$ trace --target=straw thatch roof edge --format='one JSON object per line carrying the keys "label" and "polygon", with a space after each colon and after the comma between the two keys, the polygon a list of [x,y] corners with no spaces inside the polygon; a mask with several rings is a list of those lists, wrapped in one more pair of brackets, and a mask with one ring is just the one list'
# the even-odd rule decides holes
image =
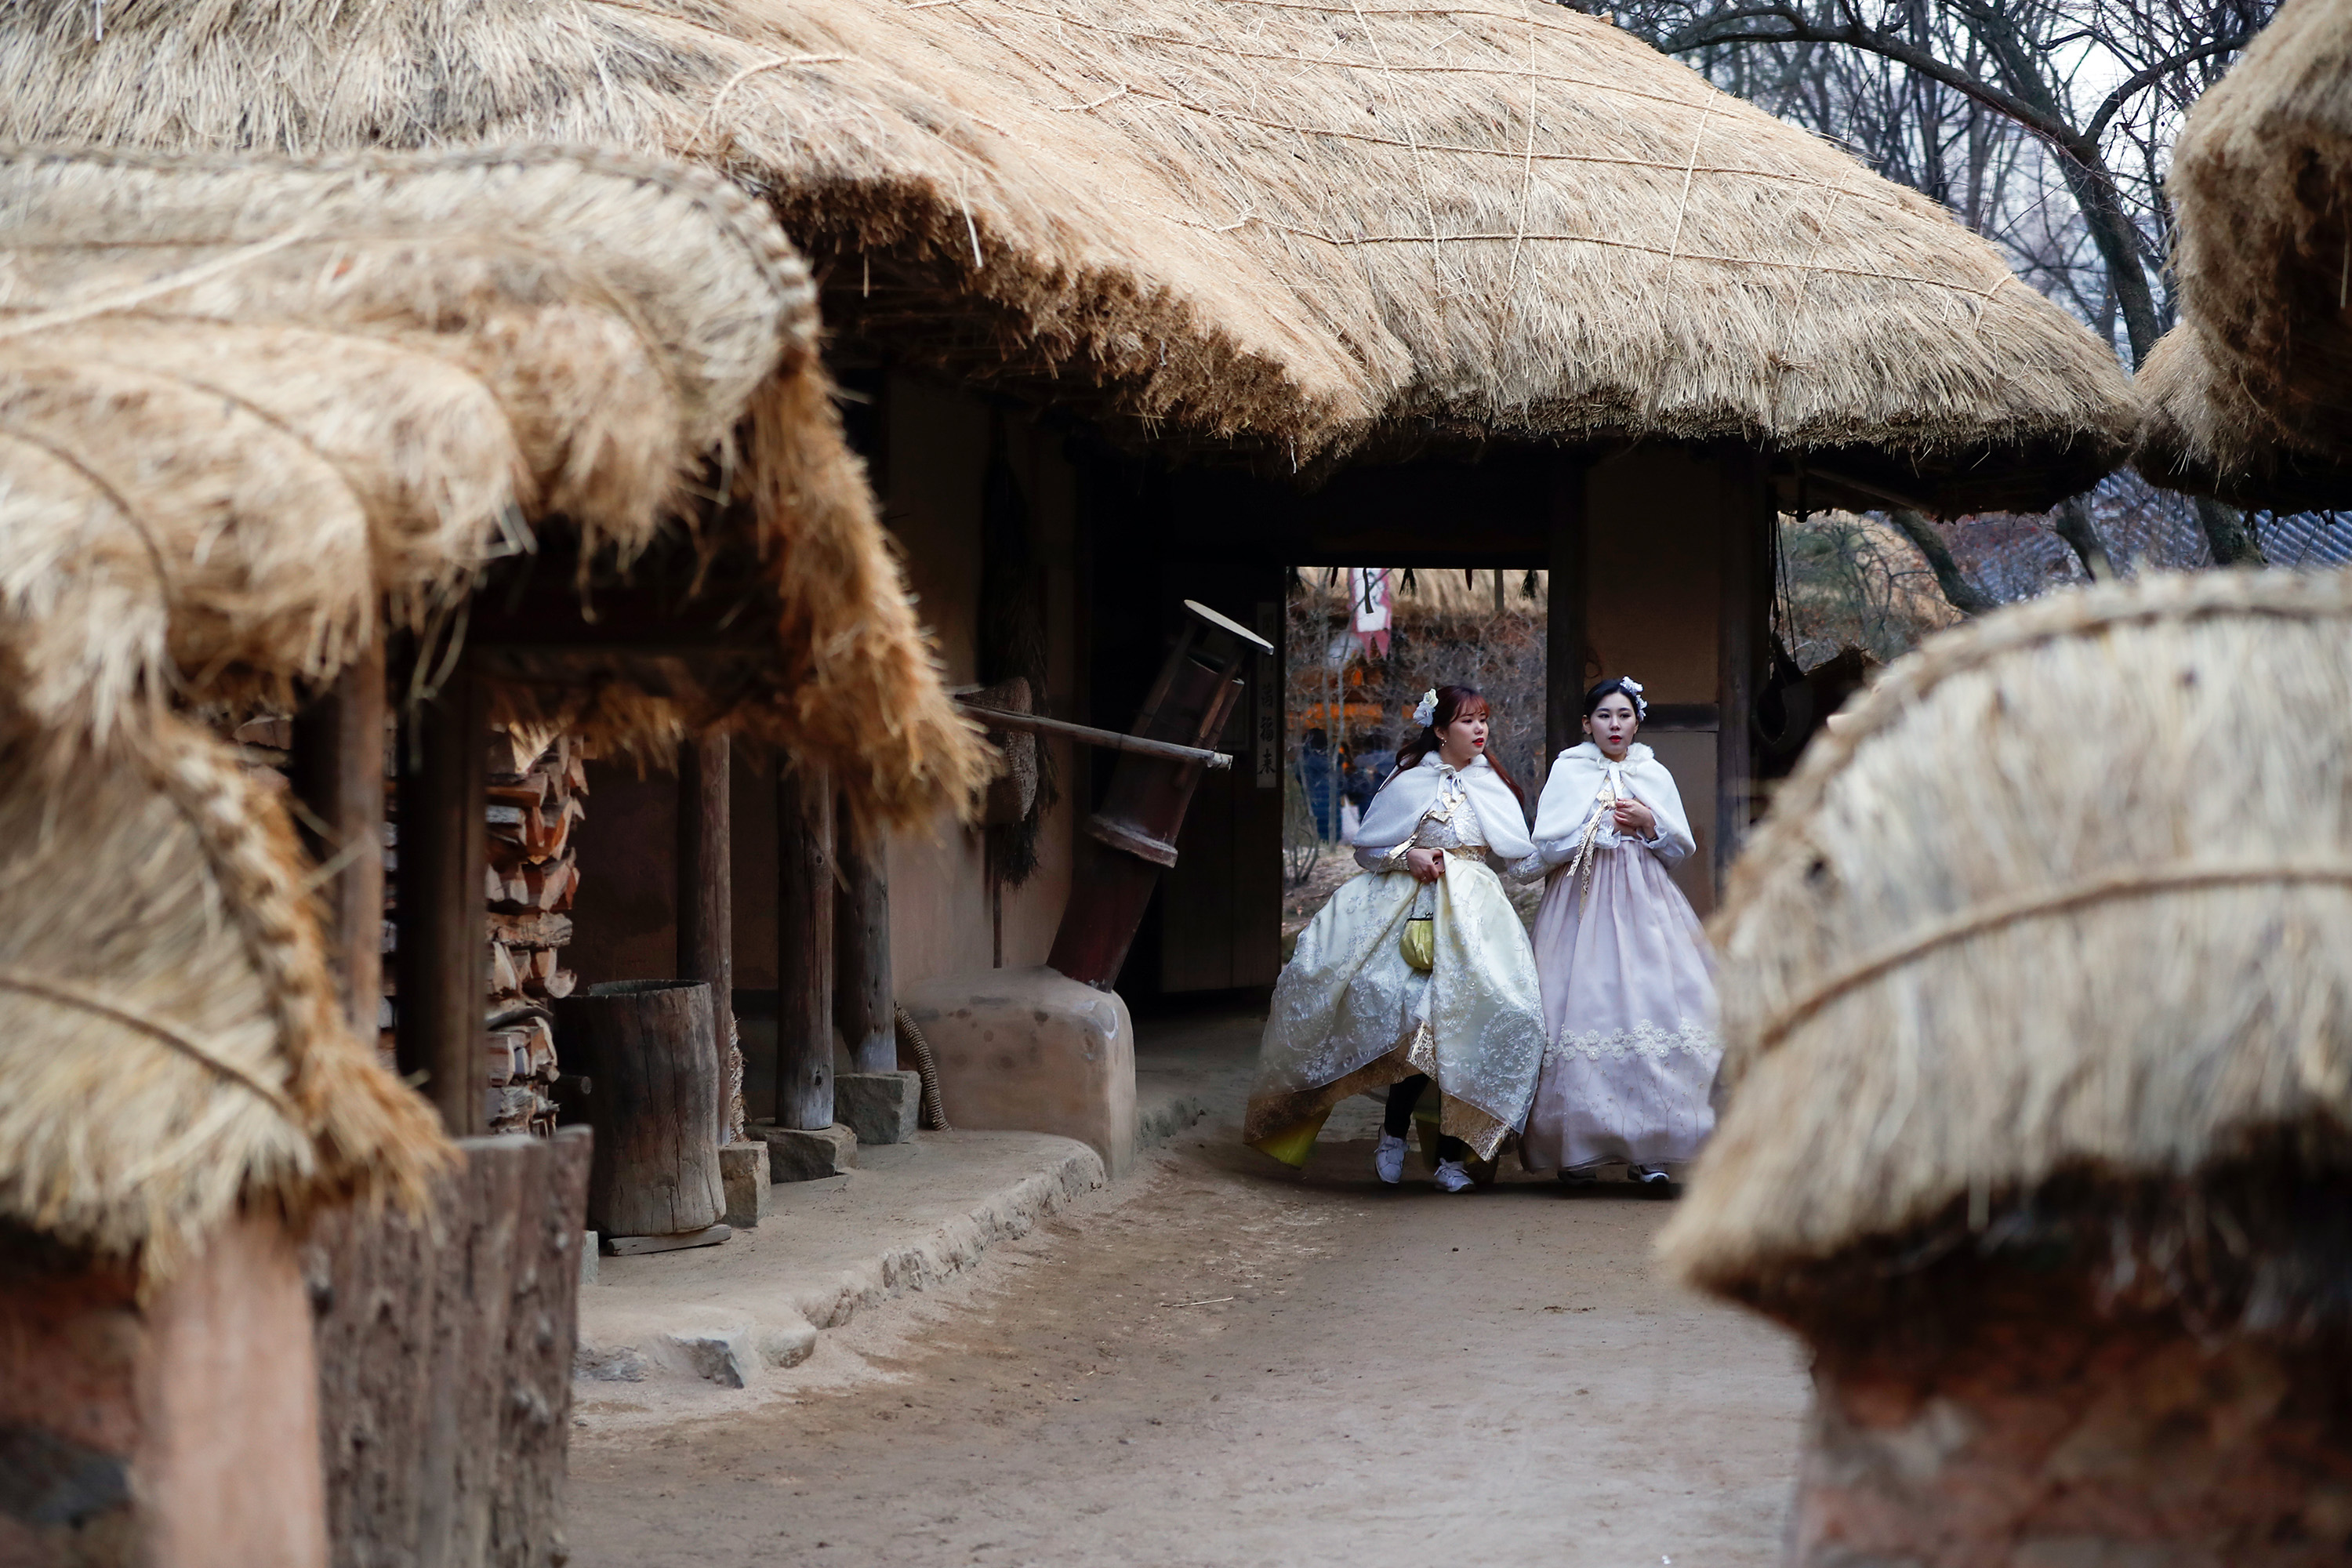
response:
{"label": "straw thatch roof edge", "polygon": [[2352,462],[2352,329],[2344,313],[2344,258],[2352,243],[2352,26],[2348,0],[2287,0],[2228,74],[2194,106],[2177,142],[2167,189],[2177,212],[2175,255],[2182,319],[2170,364],[2147,366],[2162,384],[2164,405],[2153,408],[2142,469],[2158,482],[2212,490],[2254,504],[2284,507],[2343,505],[2352,490],[2331,471]]}
{"label": "straw thatch roof edge", "polygon": [[1898,1240],[1964,1200],[1979,1212],[2073,1173],[2113,1183],[2189,1178],[2315,1128],[2352,1129],[2352,961],[2338,940],[2352,896],[2352,829],[2336,737],[2352,693],[2352,578],[2233,572],[2149,580],[2049,596],[1940,635],[1893,667],[1809,752],[1742,856],[1717,916],[1728,1108],[1659,1247],[1669,1267],[1692,1283],[1748,1297],[1845,1253]]}
{"label": "straw thatch roof edge", "polygon": [[670,666],[648,688],[612,674],[507,693],[522,715],[658,752],[687,730],[725,725],[815,755],[862,814],[910,822],[969,797],[986,763],[981,739],[949,704],[816,356],[815,288],[770,215],[711,172],[591,149],[524,148],[278,158],[37,148],[0,153],[1,244],[14,268],[0,302],[0,454],[12,526],[0,540],[0,595],[30,680],[25,699],[54,734],[98,740],[165,700],[291,702],[299,687],[332,677],[387,609],[395,624],[431,625],[495,563],[561,531],[590,561],[623,567],[664,540],[677,547],[717,489],[739,552],[752,627],[772,620],[772,639],[711,679]]}
{"label": "straw thatch roof edge", "polygon": [[[79,10],[48,0],[0,44],[0,134],[294,147],[535,139],[600,142],[710,160],[772,200],[827,272],[827,313],[859,343],[1094,414],[1140,437],[1244,457],[1276,470],[1456,438],[1562,442],[1611,433],[1810,446],[1869,444],[1945,478],[1964,505],[1971,484],[2073,485],[2124,449],[2137,414],[2114,357],[1937,208],[1595,19],[1546,6],[1537,15],[1470,3],[1349,11],[1273,0],[1160,0],[1146,11],[1093,0],[1045,11],[1019,0],[908,7],[877,0],[587,0],[560,29],[518,0],[407,0],[359,12],[320,3],[257,50],[233,27],[202,35],[134,10],[93,39]],[[163,116],[157,82],[190,84]],[[2018,475],[2054,455],[2063,474]]]}

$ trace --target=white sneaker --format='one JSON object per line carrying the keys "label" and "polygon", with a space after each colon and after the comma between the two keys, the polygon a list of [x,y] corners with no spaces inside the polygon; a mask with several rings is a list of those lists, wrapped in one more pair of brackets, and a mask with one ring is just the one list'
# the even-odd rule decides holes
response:
{"label": "white sneaker", "polygon": [[1471,1190],[1475,1184],[1460,1160],[1445,1160],[1439,1163],[1435,1174],[1435,1184],[1440,1190],[1449,1193],[1459,1193]]}
{"label": "white sneaker", "polygon": [[1406,1140],[1401,1136],[1383,1132],[1376,1148],[1374,1163],[1376,1175],[1381,1183],[1391,1185],[1400,1184],[1407,1150]]}
{"label": "white sneaker", "polygon": [[1667,1171],[1662,1166],[1633,1164],[1628,1167],[1629,1179],[1643,1185],[1669,1185],[1671,1178]]}

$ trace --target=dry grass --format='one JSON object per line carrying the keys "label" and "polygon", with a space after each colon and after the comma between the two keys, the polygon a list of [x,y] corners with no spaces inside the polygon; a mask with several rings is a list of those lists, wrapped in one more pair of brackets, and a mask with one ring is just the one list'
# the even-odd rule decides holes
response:
{"label": "dry grass", "polygon": [[2291,0],[2191,114],[2177,144],[2168,189],[2179,216],[2176,256],[2184,320],[2147,367],[2164,399],[2154,412],[2145,472],[2168,483],[2173,476],[2230,485],[2260,500],[2273,493],[2264,481],[2294,483],[2273,504],[2345,504],[2352,485],[2338,470],[2352,456],[2352,328],[2344,313],[2346,254],[2352,246],[2352,4],[2346,0]]}
{"label": "dry grass", "polygon": [[2233,572],[2053,595],[1939,636],[1887,671],[1838,731],[1817,739],[1740,861],[1716,921],[1730,1107],[1661,1247],[1685,1278],[1737,1290],[1925,1224],[1949,1205],[2008,1200],[2070,1171],[2129,1181],[2189,1175],[2288,1130],[2352,1123],[2352,797],[2344,790],[2343,715],[2352,709],[2352,578]]}
{"label": "dry grass", "polygon": [[929,364],[1296,467],[1459,438],[1572,439],[1601,432],[1891,449],[1954,485],[2066,491],[2112,465],[2137,417],[2114,357],[1937,208],[1595,19],[1533,0],[1360,5],[1294,0],[1080,0],[1047,8],[1024,0],[586,0],[556,13],[522,0],[282,0],[194,27],[175,5],[121,7],[98,39],[79,0],[26,0],[0,44],[0,136],[291,150],[520,141],[606,143],[711,161],[772,201],[797,239],[827,260],[836,326]]}

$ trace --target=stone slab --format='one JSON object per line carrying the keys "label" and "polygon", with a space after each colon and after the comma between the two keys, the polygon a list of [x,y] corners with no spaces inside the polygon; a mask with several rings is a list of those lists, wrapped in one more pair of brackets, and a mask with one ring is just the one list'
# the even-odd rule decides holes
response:
{"label": "stone slab", "polygon": [[601,1242],[602,1251],[610,1256],[636,1256],[716,1246],[728,1241],[731,1233],[729,1226],[722,1223],[689,1231],[654,1236],[605,1236]]}
{"label": "stone slab", "polygon": [[1125,1003],[1116,993],[1094,990],[1044,966],[950,973],[900,990],[898,1000],[928,1037],[939,1064],[945,1118],[957,1129],[1034,1131],[1076,1138],[1094,1148],[1114,1178],[1131,1169],[1136,1154],[1137,1114],[1134,1028]]}
{"label": "stone slab", "polygon": [[[1081,1142],[1040,1133],[961,1131],[923,1133],[913,1142],[866,1151],[862,1166],[829,1180],[776,1185],[770,1220],[756,1230],[737,1233],[727,1247],[653,1256],[604,1258],[598,1288],[583,1295],[575,1384],[584,1418],[596,1420],[598,1398],[622,1398],[629,1407],[646,1408],[646,1401],[698,1401],[741,1384],[756,1395],[814,1352],[820,1334],[883,1302],[940,1284],[974,1265],[992,1244],[1027,1234],[1039,1221],[1108,1181],[1099,1156]],[[716,1339],[731,1348],[723,1354],[707,1342]]]}
{"label": "stone slab", "polygon": [[747,1136],[765,1142],[769,1152],[769,1173],[772,1184],[786,1184],[824,1179],[854,1169],[857,1163],[857,1139],[851,1128],[836,1123],[825,1129],[808,1131],[778,1127],[770,1122],[754,1122],[746,1128]]}
{"label": "stone slab", "polygon": [[726,1206],[724,1223],[739,1230],[755,1227],[772,1210],[769,1144],[762,1141],[754,1140],[723,1146],[719,1150]]}
{"label": "stone slab", "polygon": [[860,1145],[887,1145],[906,1142],[915,1135],[919,1126],[921,1085],[919,1075],[912,1070],[877,1073],[836,1073],[835,1079],[835,1113],[838,1122],[852,1129]]}

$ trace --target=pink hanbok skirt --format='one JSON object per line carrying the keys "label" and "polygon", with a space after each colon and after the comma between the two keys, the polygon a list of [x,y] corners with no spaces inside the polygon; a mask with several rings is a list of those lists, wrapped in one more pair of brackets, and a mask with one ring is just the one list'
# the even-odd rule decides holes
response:
{"label": "pink hanbok skirt", "polygon": [[1714,1129],[1710,1093],[1720,1058],[1710,957],[1696,914],[1657,856],[1635,845],[1596,849],[1589,893],[1581,895],[1564,867],[1551,874],[1534,926],[1534,944],[1548,1044],[1521,1143],[1521,1161],[1528,1170],[1571,1169],[1614,1162],[1654,1165],[1690,1161]]}

